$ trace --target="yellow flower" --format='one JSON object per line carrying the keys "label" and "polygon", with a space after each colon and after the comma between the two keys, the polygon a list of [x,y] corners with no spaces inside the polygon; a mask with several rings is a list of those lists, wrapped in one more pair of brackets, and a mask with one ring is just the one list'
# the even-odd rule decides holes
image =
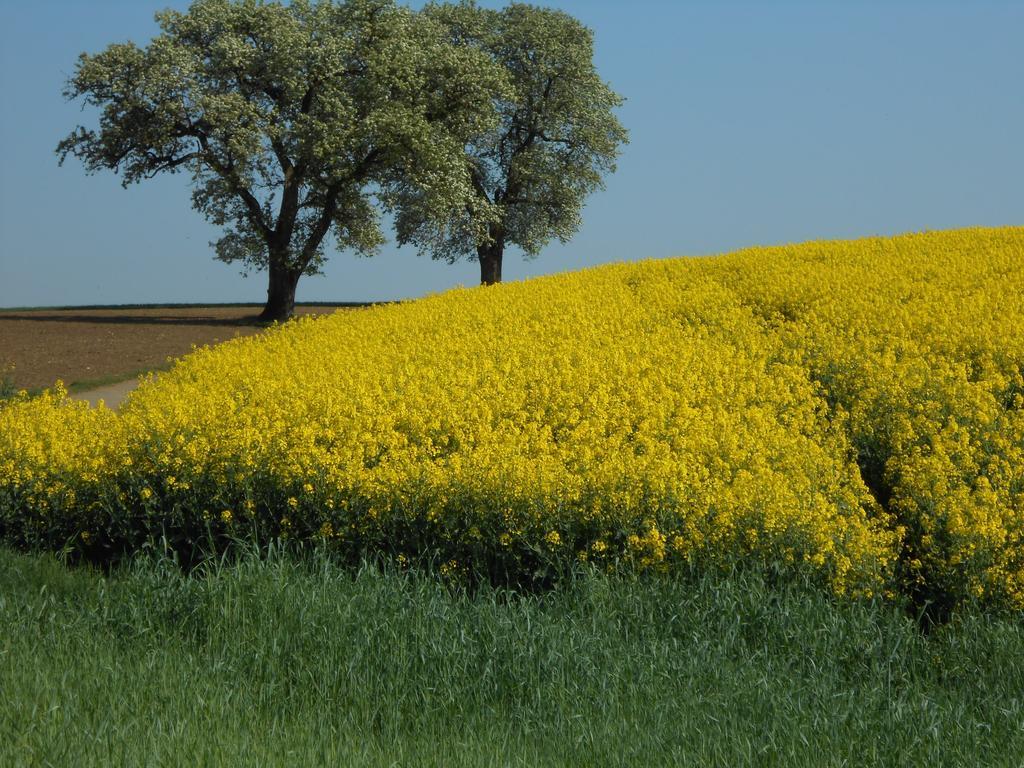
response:
{"label": "yellow flower", "polygon": [[[125,489],[152,483],[154,487],[210,489],[208,504],[238,505],[240,515],[255,513],[254,499],[286,498],[282,532],[320,530],[322,507],[338,509],[333,531],[356,544],[469,552],[484,562],[446,564],[449,571],[509,558],[508,547],[543,548],[568,561],[581,553],[610,566],[620,562],[655,570],[725,566],[748,560],[810,574],[838,595],[890,594],[910,580],[955,599],[978,599],[1024,609],[1024,227],[965,230],[753,249],[716,257],[613,265],[481,290],[461,289],[407,303],[302,320],[254,337],[198,350],[142,386],[118,412],[69,401],[63,388],[0,406],[0,498],[12,506],[1,511],[16,527],[35,525],[41,515],[66,515],[54,530],[87,528],[99,510],[133,516],[138,503]],[[188,500],[174,511],[197,522],[205,517],[201,500]],[[148,502],[156,494],[148,485],[138,492]]]}

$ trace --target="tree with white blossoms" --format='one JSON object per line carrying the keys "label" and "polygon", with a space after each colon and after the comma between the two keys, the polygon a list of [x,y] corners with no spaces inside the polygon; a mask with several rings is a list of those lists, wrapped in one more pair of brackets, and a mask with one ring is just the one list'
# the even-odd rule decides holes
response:
{"label": "tree with white blossoms", "polygon": [[629,137],[612,111],[624,101],[598,76],[593,63],[593,33],[567,13],[514,2],[502,10],[485,9],[468,0],[459,4],[432,4],[424,7],[424,15],[446,26],[453,44],[479,51],[503,70],[511,81],[511,91],[494,93],[499,121],[474,134],[466,146],[464,161],[472,182],[475,197],[465,205],[453,207],[448,218],[439,218],[429,195],[410,178],[396,190],[398,242],[417,245],[422,253],[453,262],[464,256],[475,256],[480,263],[482,284],[500,283],[503,253],[507,244],[519,246],[529,258],[554,238],[566,243],[579,229],[584,198],[603,185],[603,174],[613,172],[620,147]]}
{"label": "tree with white blossoms", "polygon": [[[301,275],[318,273],[325,261],[325,238],[332,232],[338,247],[369,255],[383,242],[376,201],[392,206],[400,199],[414,199],[418,221],[447,221],[453,210],[476,209],[479,181],[466,165],[465,146],[494,134],[499,119],[495,107],[507,92],[507,78],[487,46],[459,44],[440,9],[420,14],[387,0],[260,2],[256,0],[198,0],[185,12],[165,11],[156,15],[161,32],[146,47],[115,43],[96,55],[82,54],[64,93],[100,110],[98,130],[79,127],[57,146],[61,163],[70,155],[80,158],[89,173],[108,168],[122,175],[124,186],[164,173],[191,173],[193,206],[226,232],[214,245],[217,258],[270,274],[263,320],[284,320],[293,314],[296,286]],[[573,134],[557,133],[554,141],[572,141]],[[492,219],[480,218],[485,231]]]}

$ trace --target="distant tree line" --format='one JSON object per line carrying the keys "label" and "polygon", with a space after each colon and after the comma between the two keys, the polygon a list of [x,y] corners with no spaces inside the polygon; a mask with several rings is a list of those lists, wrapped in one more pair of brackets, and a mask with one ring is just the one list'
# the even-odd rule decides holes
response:
{"label": "distant tree line", "polygon": [[371,255],[383,242],[381,212],[393,214],[399,243],[415,245],[422,253],[452,262],[466,256],[479,260],[482,284],[499,283],[504,249],[515,244],[531,257],[555,237],[564,242],[578,230],[583,201],[611,170],[627,134],[612,110],[623,102],[594,71],[592,32],[567,13],[514,2],[502,10],[483,9],[470,0],[456,4],[430,4],[417,12],[388,0],[261,2],[254,0],[196,0],[186,12],[165,11],[156,15],[161,31],[146,47],[115,43],[96,55],[82,54],[64,93],[100,110],[98,128],[78,127],[56,149],[62,163],[71,154],[91,173],[107,168],[121,174],[124,186],[167,172],[192,175],[192,206],[225,232],[214,245],[218,259],[269,273],[263,320],[282,320],[292,316],[299,277],[322,270],[329,234],[337,248]]}

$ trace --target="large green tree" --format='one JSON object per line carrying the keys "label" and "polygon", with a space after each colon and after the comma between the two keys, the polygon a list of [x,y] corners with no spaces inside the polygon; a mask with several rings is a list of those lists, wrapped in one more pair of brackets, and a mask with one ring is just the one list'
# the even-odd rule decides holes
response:
{"label": "large green tree", "polygon": [[466,142],[495,125],[494,96],[502,91],[505,76],[482,49],[457,44],[442,21],[383,0],[261,2],[257,0],[198,0],[185,12],[166,11],[156,15],[161,31],[145,48],[129,43],[112,45],[96,55],[82,54],[64,95],[100,109],[99,129],[79,127],[57,146],[62,163],[69,154],[81,159],[89,173],[108,168],[121,173],[125,186],[164,172],[189,171],[193,181],[193,206],[226,232],[214,246],[219,260],[242,263],[244,271],[266,269],[270,277],[263,319],[280,320],[292,315],[299,276],[319,272],[325,258],[325,238],[332,232],[339,247],[369,254],[383,241],[374,197],[387,202],[390,189],[415,194],[419,215],[440,220],[476,197],[463,155]]}
{"label": "large green tree", "polygon": [[453,43],[480,51],[509,76],[512,90],[494,93],[500,121],[473,136],[466,145],[465,162],[473,184],[474,198],[462,207],[454,207],[446,220],[438,217],[428,195],[413,184],[404,184],[394,195],[399,242],[417,245],[422,253],[452,262],[466,255],[479,259],[482,284],[500,283],[503,253],[508,243],[520,247],[527,256],[534,256],[554,237],[565,243],[579,229],[584,199],[603,184],[603,175],[613,171],[620,148],[629,137],[612,111],[624,101],[598,76],[593,63],[593,32],[566,13],[515,2],[501,10],[485,9],[468,0],[459,4],[430,4],[423,14],[445,25]]}

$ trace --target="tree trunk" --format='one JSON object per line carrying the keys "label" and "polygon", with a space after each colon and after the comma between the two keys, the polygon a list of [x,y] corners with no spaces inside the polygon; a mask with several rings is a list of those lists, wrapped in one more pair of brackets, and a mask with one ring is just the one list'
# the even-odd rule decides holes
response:
{"label": "tree trunk", "polygon": [[497,241],[492,244],[478,248],[478,258],[481,269],[481,285],[493,285],[501,282],[501,271],[504,242]]}
{"label": "tree trunk", "polygon": [[269,264],[269,279],[267,297],[267,301],[259,319],[266,322],[278,321],[282,322],[292,317],[294,312],[296,287],[302,270],[287,267],[284,263],[285,259],[272,255]]}

